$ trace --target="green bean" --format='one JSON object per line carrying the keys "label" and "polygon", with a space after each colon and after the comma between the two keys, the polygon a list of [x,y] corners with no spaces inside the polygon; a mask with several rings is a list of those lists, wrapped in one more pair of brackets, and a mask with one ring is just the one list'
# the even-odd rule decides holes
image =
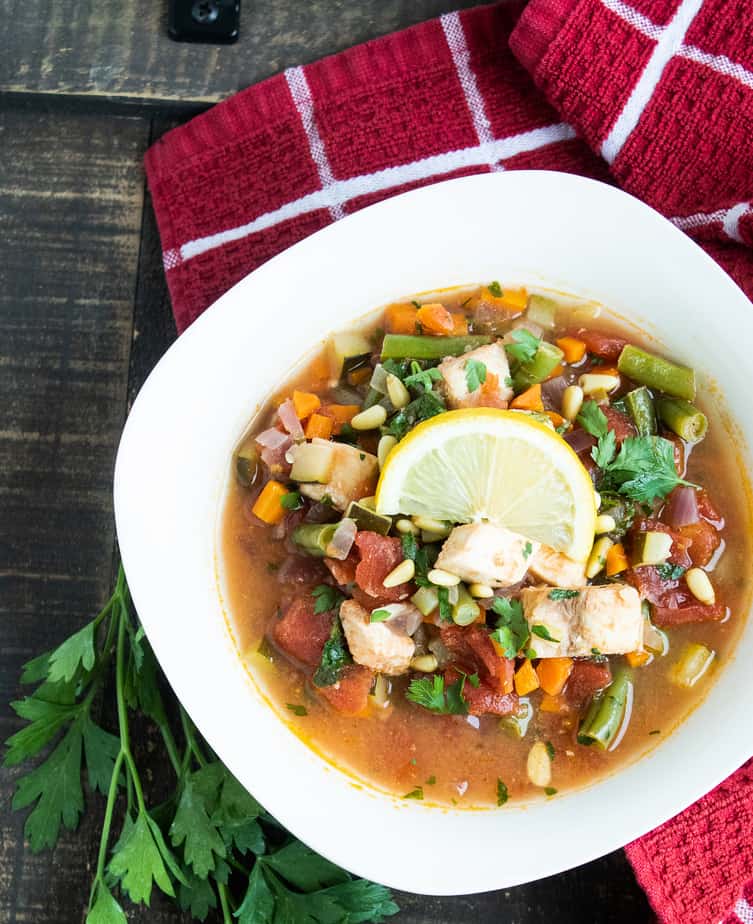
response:
{"label": "green bean", "polygon": [[556,346],[546,341],[542,341],[536,353],[530,361],[521,364],[513,373],[513,387],[516,392],[520,392],[533,385],[544,381],[562,360],[564,355],[562,350]]}
{"label": "green bean", "polygon": [[670,395],[692,401],[695,397],[696,390],[695,373],[693,369],[676,364],[647,352],[634,345],[628,344],[623,348],[617,365],[620,372],[636,382]]}
{"label": "green bean", "polygon": [[707,431],[708,423],[706,416],[696,407],[687,401],[675,398],[659,398],[657,402],[657,409],[660,420],[670,429],[684,440],[691,442],[697,442],[703,439]]}
{"label": "green bean", "polygon": [[609,687],[593,699],[579,729],[577,739],[580,744],[587,745],[596,744],[601,750],[607,750],[619,731],[623,721],[632,689],[632,678],[630,670],[623,667],[616,672],[613,680]]}
{"label": "green bean", "polygon": [[303,551],[316,557],[324,557],[328,546],[332,539],[338,523],[330,524],[302,524],[295,528],[292,534],[293,542]]}
{"label": "green bean", "polygon": [[492,338],[486,335],[472,335],[453,337],[438,337],[414,335],[386,334],[383,341],[381,359],[396,359],[411,358],[419,360],[432,360],[441,359],[448,356],[458,356],[471,349],[490,343]]}
{"label": "green bean", "polygon": [[555,325],[557,307],[557,302],[544,296],[536,294],[532,294],[529,298],[526,314],[526,318],[532,322],[544,328],[552,329]]}
{"label": "green bean", "polygon": [[641,386],[625,395],[625,404],[638,432],[639,436],[650,436],[658,434],[657,428],[656,415],[653,398],[648,388]]}
{"label": "green bean", "polygon": [[458,598],[456,603],[452,607],[452,618],[454,623],[461,626],[467,626],[474,622],[478,617],[480,613],[480,607],[472,597],[464,585],[460,584],[458,587]]}

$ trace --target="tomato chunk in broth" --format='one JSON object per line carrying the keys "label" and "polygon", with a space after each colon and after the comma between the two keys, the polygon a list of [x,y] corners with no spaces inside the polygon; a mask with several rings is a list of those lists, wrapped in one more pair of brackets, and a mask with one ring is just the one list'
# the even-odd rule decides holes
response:
{"label": "tomato chunk in broth", "polygon": [[[261,409],[236,452],[224,514],[221,552],[227,596],[242,657],[281,715],[307,743],[347,772],[395,795],[469,808],[555,794],[591,782],[640,756],[664,737],[699,703],[732,651],[749,608],[750,588],[750,490],[718,411],[694,371],[591,304],[494,282],[396,302],[338,335]],[[547,544],[538,530],[516,533],[502,519],[446,518],[442,484],[425,494],[433,516],[379,508],[374,496],[392,451],[420,424],[461,408],[511,411],[569,445],[596,491],[591,552],[578,560]],[[498,469],[477,470],[471,477],[493,482]],[[469,499],[477,485],[464,486]]]}

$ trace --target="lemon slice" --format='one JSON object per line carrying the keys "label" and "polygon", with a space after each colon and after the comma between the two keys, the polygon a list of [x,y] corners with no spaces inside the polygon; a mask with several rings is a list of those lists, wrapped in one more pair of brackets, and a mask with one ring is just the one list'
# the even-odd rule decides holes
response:
{"label": "lemon slice", "polygon": [[486,408],[475,408],[447,412],[426,420],[410,432],[388,455],[376,491],[377,513],[419,515],[459,523],[489,521],[551,546],[576,561],[586,560],[593,542],[596,512],[593,486],[587,471],[567,443],[551,429],[523,413]]}

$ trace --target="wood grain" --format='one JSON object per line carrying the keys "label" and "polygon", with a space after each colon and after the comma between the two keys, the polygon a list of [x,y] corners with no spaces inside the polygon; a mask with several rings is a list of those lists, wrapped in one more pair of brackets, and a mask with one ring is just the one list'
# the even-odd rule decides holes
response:
{"label": "wood grain", "polygon": [[155,104],[165,101],[213,102],[290,66],[306,63],[355,44],[454,9],[476,5],[474,0],[381,0],[372,3],[343,0],[305,0],[291,3],[278,0],[250,0],[242,5],[240,40],[233,46],[194,45],[174,42],[167,37],[167,4],[145,0],[110,2],[103,0],[6,0],[0,23],[0,91],[77,94],[139,98]]}

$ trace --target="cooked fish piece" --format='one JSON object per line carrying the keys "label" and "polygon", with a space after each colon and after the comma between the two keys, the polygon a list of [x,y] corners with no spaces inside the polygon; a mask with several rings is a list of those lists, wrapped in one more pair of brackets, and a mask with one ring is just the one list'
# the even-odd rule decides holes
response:
{"label": "cooked fish piece", "polygon": [[[443,379],[443,388],[449,407],[454,408],[476,407],[480,406],[506,408],[514,393],[510,385],[510,369],[504,346],[499,342],[482,346],[456,357],[449,357],[443,360],[438,367]],[[483,364],[486,370],[486,380],[471,392],[468,387],[467,372],[469,360],[475,360]]]}
{"label": "cooked fish piece", "polygon": [[[571,656],[586,657],[596,654],[621,654],[643,649],[644,622],[639,594],[633,587],[620,583],[606,585],[566,588],[523,588],[521,598],[525,617],[532,632],[530,644],[540,658]],[[548,634],[554,641],[546,640],[541,634]]]}
{"label": "cooked fish piece", "polygon": [[535,555],[539,547],[538,543],[508,529],[487,523],[474,523],[455,527],[443,545],[436,562],[436,567],[455,574],[468,583],[479,583],[498,587],[511,586],[522,580],[528,568],[528,563]]}
{"label": "cooked fish piece", "polygon": [[314,444],[324,442],[333,448],[334,456],[332,462],[330,480],[326,483],[300,483],[300,490],[302,494],[318,502],[328,495],[334,507],[344,511],[352,501],[373,495],[378,475],[378,462],[377,457],[358,448],[344,443],[329,443],[328,441],[314,440]]}
{"label": "cooked fish piece", "polygon": [[346,600],[340,606],[340,617],[350,651],[355,662],[387,675],[397,675],[405,673],[409,670],[411,660],[415,652],[415,644],[402,622],[392,625],[388,622],[370,622],[371,613],[354,600]]}
{"label": "cooked fish piece", "polygon": [[549,546],[541,545],[536,554],[531,557],[528,567],[531,575],[548,584],[558,587],[578,587],[586,585],[585,564],[581,562],[576,562]]}

